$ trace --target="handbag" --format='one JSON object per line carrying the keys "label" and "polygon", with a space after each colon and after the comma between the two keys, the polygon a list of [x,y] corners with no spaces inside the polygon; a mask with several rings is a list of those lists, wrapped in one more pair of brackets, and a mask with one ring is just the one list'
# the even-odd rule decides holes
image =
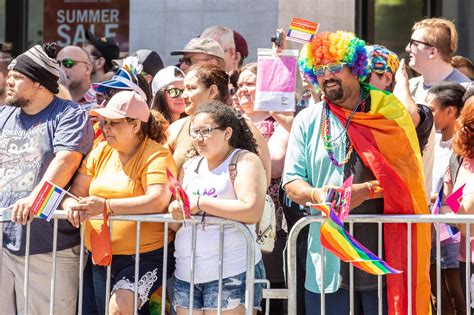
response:
{"label": "handbag", "polygon": [[[269,195],[266,195],[264,208],[262,212],[262,215],[259,221],[256,225],[256,241],[260,246],[261,252],[265,254],[269,254],[273,251],[276,239],[276,225],[275,206],[273,201]],[[234,154],[229,165],[229,175],[233,186],[235,179],[237,175],[237,163],[241,153],[246,151],[245,150],[241,150]]]}
{"label": "handbag", "polygon": [[90,234],[91,243],[92,259],[94,264],[100,266],[110,266],[112,262],[112,247],[110,233],[110,229],[107,223],[107,213],[105,204],[104,203],[103,221],[100,227],[99,231],[93,229]]}

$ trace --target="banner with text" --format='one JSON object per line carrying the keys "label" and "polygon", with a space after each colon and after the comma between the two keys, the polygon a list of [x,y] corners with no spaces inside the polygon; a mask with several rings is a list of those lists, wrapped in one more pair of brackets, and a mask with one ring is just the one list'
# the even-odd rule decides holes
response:
{"label": "banner with text", "polygon": [[77,45],[85,41],[85,33],[88,28],[97,36],[102,37],[112,37],[118,44],[121,51],[129,51],[129,0],[44,0],[44,41],[56,41],[61,47],[71,45]]}

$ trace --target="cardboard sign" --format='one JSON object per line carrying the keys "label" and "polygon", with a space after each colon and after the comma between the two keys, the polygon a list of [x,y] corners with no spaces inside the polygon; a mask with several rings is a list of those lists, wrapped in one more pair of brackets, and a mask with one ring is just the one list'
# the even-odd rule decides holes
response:
{"label": "cardboard sign", "polygon": [[112,37],[118,44],[121,51],[129,51],[129,0],[44,0],[44,28],[43,41],[56,41],[60,47],[71,45],[77,45],[85,41],[85,33],[88,28],[97,36],[102,37]]}
{"label": "cardboard sign", "polygon": [[293,18],[288,31],[287,35],[287,39],[292,41],[304,44],[310,41],[314,36],[317,32],[319,28],[319,24],[317,23],[297,18]]}

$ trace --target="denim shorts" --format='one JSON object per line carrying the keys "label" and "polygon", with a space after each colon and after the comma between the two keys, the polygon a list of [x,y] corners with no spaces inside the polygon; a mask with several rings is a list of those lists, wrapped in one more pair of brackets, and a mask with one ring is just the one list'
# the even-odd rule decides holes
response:
{"label": "denim shorts", "polygon": [[[222,310],[231,310],[241,305],[245,305],[246,272],[223,279],[222,284]],[[193,310],[217,310],[218,306],[218,280],[194,285],[194,291]],[[175,278],[174,297],[173,306],[185,309],[189,309],[190,301],[190,283]],[[261,310],[260,303],[261,305],[263,284],[255,284],[254,293],[254,309]],[[260,262],[255,265],[255,279],[265,279],[266,277],[262,259]]]}
{"label": "denim shorts", "polygon": [[[452,243],[448,244],[440,244],[441,251],[440,256],[440,261],[441,269],[450,269],[459,267],[459,253],[460,243]],[[431,264],[436,264],[436,246],[434,245],[431,249]]]}

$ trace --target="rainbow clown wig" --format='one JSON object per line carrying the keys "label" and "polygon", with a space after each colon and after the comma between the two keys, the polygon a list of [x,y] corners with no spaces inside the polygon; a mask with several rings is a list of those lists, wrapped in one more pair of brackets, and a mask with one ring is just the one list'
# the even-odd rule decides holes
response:
{"label": "rainbow clown wig", "polygon": [[311,80],[312,84],[318,86],[317,78],[313,70],[316,66],[324,65],[329,63],[342,62],[346,64],[351,70],[353,74],[357,75],[360,81],[363,81],[369,72],[365,45],[365,41],[358,38],[351,32],[338,31],[334,33],[328,32],[319,33],[308,43],[304,45],[300,52],[298,62],[300,70]]}

